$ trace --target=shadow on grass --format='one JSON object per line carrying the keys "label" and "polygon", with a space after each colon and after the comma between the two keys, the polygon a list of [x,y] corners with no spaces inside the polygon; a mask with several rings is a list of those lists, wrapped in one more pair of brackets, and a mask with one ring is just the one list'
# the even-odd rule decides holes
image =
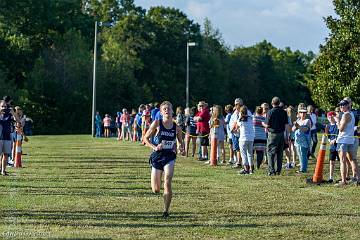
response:
{"label": "shadow on grass", "polygon": [[[112,221],[133,220],[131,221],[137,220],[162,219],[162,213],[158,212],[122,212],[118,211],[110,212],[98,211],[94,212],[90,211],[73,211],[69,212],[63,211],[53,211],[37,210],[39,211],[31,210],[26,210],[8,209],[1,212],[0,215],[2,217],[20,218],[36,220],[57,221],[86,220],[101,220]],[[171,214],[171,220],[179,220],[192,219],[195,217],[189,212],[176,212]],[[97,226],[102,226],[108,224],[98,223],[93,223]],[[86,222],[84,225],[88,225]]]}
{"label": "shadow on grass", "polygon": [[337,217],[352,217],[350,218],[356,217],[360,217],[360,215],[356,214],[346,213],[327,213],[307,212],[273,212],[263,213],[235,212],[231,212],[230,214],[231,216],[246,217],[291,217],[295,216],[304,217],[320,217],[318,216],[325,217],[330,217],[328,216]]}
{"label": "shadow on grass", "polygon": [[98,237],[90,238],[85,238],[77,237],[75,238],[52,238],[55,240],[112,240],[112,238],[96,238]]}
{"label": "shadow on grass", "polygon": [[111,166],[98,165],[94,165],[92,164],[91,166],[87,165],[83,165],[65,166],[61,166],[57,165],[53,166],[49,165],[46,166],[36,165],[36,167],[39,171],[46,170],[75,170],[79,169],[84,170],[95,170],[93,171],[100,170],[104,170],[109,169],[107,170],[115,169],[119,169],[128,168],[133,169],[131,168],[138,169],[146,169],[150,168],[145,164],[147,163],[143,163],[140,165],[133,165],[129,164],[123,165],[117,165],[115,164]]}
{"label": "shadow on grass", "polygon": [[[51,160],[52,159],[63,159],[65,164],[68,158],[69,159],[76,159],[76,162],[89,162],[89,160],[96,161],[105,161],[110,159],[113,161],[126,160],[123,162],[128,162],[134,160],[139,160],[146,159],[148,155],[144,155],[144,157],[120,156],[122,157],[120,157],[112,155],[104,155],[89,157],[88,155],[76,154],[63,154],[59,155],[49,154],[44,154],[40,153],[36,155],[36,158],[46,158]],[[47,163],[50,161],[42,161],[34,160],[34,162],[42,162]]]}
{"label": "shadow on grass", "polygon": [[[263,225],[250,223],[246,224],[230,223],[201,223],[201,221],[193,222],[196,220],[196,216],[191,213],[183,212],[171,213],[170,217],[164,220],[160,212],[101,212],[71,212],[49,211],[32,211],[10,210],[5,210],[0,215],[1,217],[18,218],[16,222],[17,225],[53,225],[64,227],[78,227],[87,228],[91,227],[106,228],[151,228],[149,229],[158,228],[209,228],[209,227],[238,229],[239,228],[255,228],[265,226]],[[287,227],[295,224],[281,224],[281,226],[276,226],[277,227]],[[146,221],[146,223],[137,223],[132,221]],[[276,227],[273,225],[266,225],[266,227]]]}
{"label": "shadow on grass", "polygon": [[13,189],[35,189],[54,190],[60,190],[64,189],[69,190],[88,190],[86,189],[95,190],[139,190],[143,189],[145,190],[149,189],[148,187],[136,186],[116,187],[104,187],[80,186],[40,186],[22,185],[18,185],[20,186],[14,185],[9,186],[7,185],[1,185],[0,183],[0,187],[8,188],[9,187]]}
{"label": "shadow on grass", "polygon": [[[73,156],[65,160],[65,158],[64,157],[58,157],[60,158],[54,157],[49,158],[54,158],[58,159],[63,158],[64,160],[65,161],[61,161],[55,160],[57,161],[47,160],[32,160],[31,163],[41,166],[40,164],[43,164],[56,163],[56,165],[66,165],[70,163],[73,164],[108,164],[121,163],[128,164],[126,163],[135,164],[142,164],[147,163],[147,159],[146,158],[123,158],[120,160],[117,158],[112,156],[112,157],[103,158],[99,157],[91,157],[93,158],[85,157],[79,157]],[[78,160],[71,160],[73,159],[80,159]],[[135,159],[139,160],[135,162]]]}

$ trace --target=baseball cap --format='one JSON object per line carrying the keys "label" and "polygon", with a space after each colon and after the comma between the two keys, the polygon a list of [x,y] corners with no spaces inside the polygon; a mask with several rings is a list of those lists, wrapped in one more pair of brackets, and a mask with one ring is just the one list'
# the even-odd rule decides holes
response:
{"label": "baseball cap", "polygon": [[205,106],[205,102],[203,101],[199,101],[198,106]]}
{"label": "baseball cap", "polygon": [[331,111],[327,113],[327,117],[332,117],[336,116],[336,113],[333,111]]}
{"label": "baseball cap", "polygon": [[349,105],[349,102],[346,100],[341,100],[338,105],[340,106],[344,106]]}
{"label": "baseball cap", "polygon": [[307,109],[304,107],[299,107],[298,110],[298,112],[303,112],[307,113]]}
{"label": "baseball cap", "polygon": [[236,98],[234,102],[235,105],[238,104],[242,105],[243,103],[242,99],[240,98]]}

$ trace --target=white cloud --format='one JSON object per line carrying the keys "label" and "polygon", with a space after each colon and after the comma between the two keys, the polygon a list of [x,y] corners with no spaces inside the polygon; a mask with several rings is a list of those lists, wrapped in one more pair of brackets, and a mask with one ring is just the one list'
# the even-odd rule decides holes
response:
{"label": "white cloud", "polygon": [[198,19],[203,19],[208,16],[211,15],[212,9],[211,10],[212,6],[211,3],[204,3],[193,1],[189,1],[186,6],[186,10],[193,18]]}

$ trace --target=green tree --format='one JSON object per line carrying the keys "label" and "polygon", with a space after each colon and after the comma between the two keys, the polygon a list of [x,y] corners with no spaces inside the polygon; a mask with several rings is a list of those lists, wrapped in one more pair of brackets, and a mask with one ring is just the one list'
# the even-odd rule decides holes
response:
{"label": "green tree", "polygon": [[192,82],[191,87],[193,104],[200,99],[205,99],[211,104],[219,104],[223,105],[228,102],[229,80],[228,76],[229,72],[228,66],[229,62],[228,49],[225,44],[219,29],[215,28],[212,24],[209,19],[206,18],[204,22],[201,34],[201,39],[198,40],[198,46],[191,50],[193,53],[191,59],[191,69],[193,69],[191,77]]}
{"label": "green tree", "polygon": [[91,118],[91,53],[88,51],[89,47],[79,31],[74,30],[70,30],[62,35],[58,35],[51,47],[42,51],[41,57],[36,60],[35,66],[29,77],[26,87],[28,100],[23,103],[35,122],[37,126],[41,126],[43,129],[35,129],[39,132],[46,133],[59,133],[84,132],[90,130]]}
{"label": "green tree", "polygon": [[187,18],[185,14],[177,9],[164,7],[152,7],[146,15],[146,20],[149,25],[148,29],[151,39],[149,48],[141,54],[141,59],[143,60],[144,66],[142,70],[137,72],[137,78],[142,89],[149,89],[152,94],[152,100],[160,101],[167,99],[173,102],[174,105],[185,105],[186,63],[186,46],[187,42],[192,41],[198,42],[201,38],[200,31],[200,26]]}
{"label": "green tree", "polygon": [[325,19],[327,26],[330,30],[330,34],[325,43],[321,46],[319,55],[315,60],[311,70],[313,74],[308,76],[308,84],[313,98],[316,103],[323,108],[329,110],[333,108],[342,97],[349,96],[357,105],[360,101],[359,93],[360,89],[360,2],[356,0],[334,0],[335,12],[337,16],[330,16]]}

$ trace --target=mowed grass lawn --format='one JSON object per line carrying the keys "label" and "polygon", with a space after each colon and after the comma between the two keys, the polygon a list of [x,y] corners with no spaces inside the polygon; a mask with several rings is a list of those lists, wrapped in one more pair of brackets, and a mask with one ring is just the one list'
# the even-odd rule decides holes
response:
{"label": "mowed grass lawn", "polygon": [[[313,186],[305,183],[306,176],[298,176],[294,170],[284,171],[282,176],[267,176],[264,168],[253,175],[239,176],[237,171],[226,166],[210,167],[191,158],[177,158],[173,186],[174,193],[170,218],[165,220],[161,218],[163,205],[162,198],[151,193],[150,188],[150,169],[148,163],[149,149],[141,146],[137,143],[119,142],[114,139],[95,139],[82,135],[70,136],[35,136],[30,138],[30,142],[24,144],[24,152],[29,155],[24,156],[23,169],[9,169],[10,176],[0,178],[0,239],[175,239],[360,239],[360,187],[350,186],[340,189],[332,185]],[[313,172],[314,160],[310,160],[310,176]],[[324,167],[328,172],[328,164]]]}

